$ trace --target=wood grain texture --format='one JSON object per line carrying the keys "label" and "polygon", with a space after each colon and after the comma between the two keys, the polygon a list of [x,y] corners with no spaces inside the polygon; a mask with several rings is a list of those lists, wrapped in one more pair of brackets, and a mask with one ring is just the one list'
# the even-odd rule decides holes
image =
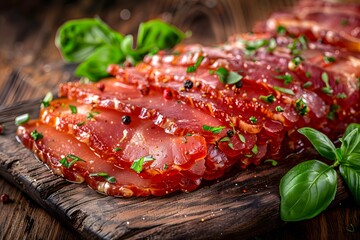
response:
{"label": "wood grain texture", "polygon": [[[0,183],[0,194],[8,193],[14,202],[7,204],[0,203],[0,239],[77,239],[82,236],[85,240],[99,238],[110,239],[116,236],[120,238],[177,238],[181,239],[206,231],[195,238],[205,238],[242,239],[257,236],[261,239],[360,239],[360,209],[350,200],[342,200],[348,198],[345,190],[342,186],[333,207],[314,219],[297,223],[285,224],[280,221],[277,214],[278,203],[277,186],[280,175],[277,171],[290,167],[285,165],[275,169],[268,166],[264,166],[219,180],[209,183],[198,191],[188,194],[177,193],[163,198],[115,199],[96,194],[85,186],[73,185],[54,175],[28,151],[15,141],[13,119],[18,114],[31,110],[35,119],[40,99],[49,91],[56,92],[58,83],[73,80],[72,73],[74,66],[64,64],[54,44],[56,29],[67,20],[75,18],[99,16],[117,30],[126,33],[136,33],[138,24],[148,19],[158,17],[168,20],[185,30],[190,29],[194,33],[190,41],[210,44],[224,41],[231,34],[250,30],[255,21],[266,18],[273,11],[285,8],[293,4],[296,0],[246,0],[200,1],[194,0],[116,1],[96,0],[22,1],[14,1],[0,2],[0,123],[4,123],[8,129],[5,135],[0,135]],[[262,198],[274,203],[271,207],[267,207],[259,216],[249,210],[263,205]],[[120,11],[127,8],[131,13],[130,19],[126,21],[120,18]],[[39,99],[8,108],[12,104],[30,100],[35,98]],[[252,216],[251,221],[239,220],[248,216]],[[257,224],[256,230],[248,225]],[[177,228],[181,222],[184,229]],[[84,194],[91,199],[83,199]],[[159,213],[164,219],[158,219]],[[257,174],[256,179],[250,174]],[[15,186],[24,192],[18,191]]]}

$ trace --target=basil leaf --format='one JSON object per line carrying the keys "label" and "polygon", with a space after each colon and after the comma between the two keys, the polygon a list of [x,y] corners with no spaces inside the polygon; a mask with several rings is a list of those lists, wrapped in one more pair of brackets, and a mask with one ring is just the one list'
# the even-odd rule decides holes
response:
{"label": "basil leaf", "polygon": [[360,170],[360,153],[352,153],[344,157],[342,163],[341,161],[341,165],[352,167],[352,168]]}
{"label": "basil leaf", "polygon": [[329,166],[317,160],[310,160],[312,161],[307,161],[300,164],[291,169],[280,181],[280,192],[281,200],[280,209],[281,219],[285,221],[296,221],[313,218],[319,214],[328,207],[331,202],[335,197],[337,186],[337,178],[336,171]]}
{"label": "basil leaf", "polygon": [[92,81],[97,81],[102,78],[106,77],[109,75],[107,71],[108,65],[115,63],[119,63],[126,59],[122,52],[118,49],[114,47],[110,46],[103,46],[94,51],[92,55],[85,61],[79,65],[75,71],[75,75],[81,77],[79,76],[86,77]]}
{"label": "basil leaf", "polygon": [[219,81],[225,84],[234,84],[240,81],[243,77],[237,73],[232,71],[229,72],[226,68],[222,67],[219,67],[214,73],[219,76]]}
{"label": "basil leaf", "polygon": [[358,129],[354,128],[356,129],[354,129],[342,139],[342,143],[340,148],[342,156],[345,157],[355,151],[360,153],[360,148],[359,150],[360,142],[360,135]]}
{"label": "basil leaf", "polygon": [[330,160],[340,159],[336,150],[336,148],[329,138],[327,136],[320,132],[314,129],[307,127],[305,127],[300,129],[297,131],[307,137],[307,139],[311,142],[314,147],[319,153],[322,156]]}
{"label": "basil leaf", "polygon": [[[341,165],[340,166],[339,168],[341,176],[344,178],[345,182],[346,183],[356,202],[360,205],[360,169],[354,169],[350,167]],[[360,161],[360,159],[357,160]]]}
{"label": "basil leaf", "polygon": [[357,129],[358,129],[359,133],[360,131],[360,124],[355,123],[351,123],[351,125],[350,123],[346,129],[345,134],[344,132],[344,137],[346,137],[352,130]]}
{"label": "basil leaf", "polygon": [[105,46],[113,46],[119,48],[120,44],[123,39],[123,35],[117,32],[112,30],[111,28],[98,18],[93,19],[84,19],[68,21],[60,27],[57,33],[55,41],[56,46],[58,47],[63,57],[67,62],[74,63],[78,63],[83,61],[87,59],[94,51],[100,47]]}
{"label": "basil leaf", "polygon": [[157,53],[156,49],[170,49],[175,45],[181,42],[186,36],[181,30],[162,21],[157,19],[155,20],[151,20],[145,23],[141,23],[139,27],[137,39],[137,48],[138,52],[143,53],[148,52],[153,53]]}

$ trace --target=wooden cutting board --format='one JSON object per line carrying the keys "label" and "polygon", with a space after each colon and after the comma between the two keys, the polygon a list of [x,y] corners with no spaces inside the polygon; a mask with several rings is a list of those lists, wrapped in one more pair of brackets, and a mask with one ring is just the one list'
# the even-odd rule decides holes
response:
{"label": "wooden cutting board", "polygon": [[[142,238],[159,239],[198,239],[219,238],[227,239],[231,237],[242,238],[253,237],[279,227],[284,224],[279,217],[279,198],[278,187],[280,178],[299,160],[299,155],[295,154],[282,161],[276,167],[266,164],[245,170],[237,170],[216,181],[206,182],[196,191],[189,193],[175,193],[168,196],[159,197],[114,198],[101,195],[84,185],[69,183],[60,177],[53,175],[45,165],[34,157],[33,153],[26,149],[16,141],[14,119],[18,115],[29,112],[32,118],[38,117],[40,100],[33,100],[0,110],[0,120],[5,126],[7,130],[5,135],[0,135],[0,174],[5,178],[19,187],[38,203],[80,234],[87,239],[116,239],[127,238],[138,239]],[[337,194],[334,205],[346,199],[349,195],[341,180],[339,180]]]}

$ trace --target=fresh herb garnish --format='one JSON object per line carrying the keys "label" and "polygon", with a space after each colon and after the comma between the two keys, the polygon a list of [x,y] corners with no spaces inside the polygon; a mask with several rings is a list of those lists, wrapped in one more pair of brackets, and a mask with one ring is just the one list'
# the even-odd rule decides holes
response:
{"label": "fresh herb garnish", "polygon": [[338,111],[339,111],[340,107],[339,105],[335,104],[331,104],[329,113],[327,114],[327,118],[330,120],[334,120]]}
{"label": "fresh herb garnish", "polygon": [[284,112],[284,109],[280,106],[276,106],[275,108],[276,112]]}
{"label": "fresh herb garnish", "polygon": [[325,94],[330,95],[332,95],[333,91],[334,90],[330,87],[329,82],[329,78],[327,73],[325,72],[323,72],[321,76],[322,81],[325,83],[325,87],[322,88],[322,90]]}
{"label": "fresh herb garnish", "polygon": [[277,45],[277,43],[275,39],[273,38],[272,37],[269,41],[268,47],[267,50],[269,52],[273,52],[275,49]]}
{"label": "fresh herb garnish", "polygon": [[117,152],[122,150],[123,149],[119,147],[115,147],[113,150],[113,152]]}
{"label": "fresh herb garnish", "polygon": [[306,71],[305,74],[306,77],[309,78],[311,77],[311,73],[308,71]]}
{"label": "fresh herb garnish", "polygon": [[279,163],[275,160],[271,159],[268,159],[263,162],[265,163],[270,162],[272,166],[277,166],[278,164]]}
{"label": "fresh herb garnish", "polygon": [[267,46],[269,44],[269,40],[265,39],[259,39],[257,40],[249,41],[245,42],[245,53],[248,55],[252,55],[256,52],[255,51],[262,47]]}
{"label": "fresh herb garnish", "polygon": [[249,119],[249,121],[253,124],[257,123],[257,118],[253,116],[252,115]]}
{"label": "fresh herb garnish", "polygon": [[286,34],[287,30],[284,26],[280,25],[278,25],[277,28],[277,30],[276,30],[279,35],[281,35]]}
{"label": "fresh herb garnish", "polygon": [[312,86],[312,82],[310,81],[305,82],[302,86],[303,88],[307,88],[311,86]]}
{"label": "fresh herb garnish", "polygon": [[30,134],[32,138],[36,141],[43,138],[43,134],[42,134],[35,129],[36,130],[33,130]]}
{"label": "fresh herb garnish", "polygon": [[229,142],[232,140],[227,136],[223,137],[218,141],[221,142]]}
{"label": "fresh herb garnish", "polygon": [[283,221],[298,221],[315,217],[328,207],[335,197],[337,186],[337,174],[334,168],[339,166],[340,173],[353,196],[356,202],[360,205],[360,166],[359,162],[360,152],[360,124],[353,124],[348,126],[343,137],[340,140],[341,144],[340,148],[336,148],[329,138],[321,132],[311,128],[302,128],[297,130],[302,134],[310,141],[319,154],[329,160],[335,161],[331,166],[317,160],[312,160],[301,163],[290,170],[280,181],[280,194],[281,198],[280,209],[280,214]]}
{"label": "fresh herb garnish", "polygon": [[[69,168],[75,164],[75,163],[79,161],[82,162],[86,162],[86,161],[82,159],[77,156],[70,154],[68,154],[68,155],[60,160],[59,161],[60,164],[67,168]],[[68,162],[68,158],[72,159],[72,161],[70,162]]]}
{"label": "fresh herb garnish", "polygon": [[349,24],[349,20],[348,19],[344,19],[344,18],[340,20],[340,24],[343,26],[347,26]]}
{"label": "fresh herb garnish", "polygon": [[347,97],[348,96],[344,93],[338,93],[336,96],[336,98],[341,99],[346,99]]}
{"label": "fresh herb garnish", "polygon": [[251,150],[252,153],[256,155],[258,152],[258,146],[255,144]]}
{"label": "fresh herb garnish", "polygon": [[195,72],[200,65],[204,58],[204,56],[200,56],[197,60],[195,64],[193,65],[188,67],[187,70],[188,73]]}
{"label": "fresh herb garnish", "polygon": [[225,84],[235,84],[240,81],[243,77],[237,73],[232,71],[229,72],[226,68],[222,67],[219,67],[216,71],[212,72],[217,75],[218,75],[219,79],[219,81]]}
{"label": "fresh herb garnish", "polygon": [[30,115],[27,113],[16,117],[15,119],[15,123],[17,126],[27,123],[30,119]]}
{"label": "fresh herb garnish", "polygon": [[245,138],[242,134],[238,133],[238,136],[240,140],[242,143],[246,143],[246,139]]}
{"label": "fresh herb garnish", "polygon": [[335,57],[332,56],[328,56],[324,55],[323,58],[325,63],[330,63],[335,62]]}
{"label": "fresh herb garnish", "polygon": [[68,63],[81,63],[77,68],[75,72],[75,76],[86,77],[92,81],[96,81],[109,75],[107,71],[108,64],[120,64],[127,60],[135,64],[142,59],[147,54],[153,54],[162,49],[169,49],[183,40],[186,36],[182,31],[160,20],[153,20],[140,24],[138,31],[136,48],[133,50],[133,37],[130,35],[125,36],[113,30],[106,24],[98,18],[92,19],[84,19],[68,21],[59,28],[55,42],[63,57]]}
{"label": "fresh herb garnish", "polygon": [[262,95],[258,98],[261,100],[267,103],[273,103],[275,101],[275,97],[271,94],[267,96],[264,96]]}
{"label": "fresh herb garnish", "polygon": [[206,125],[204,125],[202,126],[203,130],[212,132],[214,134],[218,134],[226,127],[224,126],[218,126],[214,127]]}
{"label": "fresh herb garnish", "polygon": [[50,103],[53,99],[53,94],[50,92],[48,92],[43,99],[41,103],[42,103],[42,107],[47,108],[50,104]]}
{"label": "fresh herb garnish", "polygon": [[94,118],[94,116],[100,114],[100,112],[96,111],[90,111],[87,116],[87,117],[85,118],[90,119]]}
{"label": "fresh herb garnish", "polygon": [[77,114],[77,107],[72,105],[68,105],[72,114]]}
{"label": "fresh herb garnish", "polygon": [[273,89],[283,93],[291,95],[295,95],[295,92],[294,94],[293,90],[287,88],[283,88],[278,86],[273,86]]}
{"label": "fresh herb garnish", "polygon": [[113,176],[109,176],[108,173],[104,172],[98,172],[96,173],[91,173],[90,172],[89,177],[103,177],[107,182],[112,183],[116,183],[116,178]]}
{"label": "fresh herb garnish", "polygon": [[295,66],[301,65],[300,64],[305,60],[303,58],[299,56],[294,56],[296,57],[292,58],[291,62],[295,64]]}
{"label": "fresh herb garnish", "polygon": [[306,104],[304,100],[300,97],[300,98],[296,100],[295,105],[296,111],[302,116],[306,115],[309,111],[309,109]]}
{"label": "fresh herb garnish", "polygon": [[286,85],[292,82],[293,80],[292,76],[288,74],[284,74],[284,75],[275,76],[276,79],[279,79],[284,80],[284,84]]}
{"label": "fresh herb garnish", "polygon": [[130,168],[134,170],[135,172],[140,173],[143,169],[143,164],[150,161],[154,161],[156,159],[151,155],[147,155],[149,156],[145,156],[135,160],[134,161],[132,164]]}

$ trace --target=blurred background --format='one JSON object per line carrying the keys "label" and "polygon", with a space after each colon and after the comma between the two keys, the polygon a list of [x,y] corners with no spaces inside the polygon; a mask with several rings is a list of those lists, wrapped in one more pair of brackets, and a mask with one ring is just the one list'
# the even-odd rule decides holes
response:
{"label": "blurred background", "polygon": [[[250,31],[255,23],[269,17],[272,12],[284,10],[295,4],[297,0],[150,0],[125,0],[119,1],[107,0],[34,0],[30,1],[15,0],[0,2],[0,111],[7,106],[34,98],[41,98],[49,91],[56,92],[58,83],[69,81],[73,79],[72,73],[74,66],[65,64],[55,46],[54,40],[58,27],[68,20],[73,19],[98,16],[116,30],[124,34],[136,34],[139,23],[155,18],[160,18],[177,26],[184,31],[191,30],[192,36],[187,42],[196,42],[204,44],[214,44],[223,42],[234,33]],[[35,203],[10,184],[0,177],[0,195],[4,193],[8,194],[13,202],[6,204],[0,204],[0,239],[75,239],[79,237],[67,229]],[[359,230],[350,227],[359,222],[357,217],[352,215],[356,208],[352,203],[342,205],[331,209],[313,220],[289,225],[283,229],[277,230],[262,237],[266,239],[300,239],[307,238],[310,231],[318,236],[339,236],[343,233]],[[335,235],[330,235],[335,231],[342,231]],[[347,2],[360,2],[353,0]],[[355,222],[350,221],[355,218]]]}

